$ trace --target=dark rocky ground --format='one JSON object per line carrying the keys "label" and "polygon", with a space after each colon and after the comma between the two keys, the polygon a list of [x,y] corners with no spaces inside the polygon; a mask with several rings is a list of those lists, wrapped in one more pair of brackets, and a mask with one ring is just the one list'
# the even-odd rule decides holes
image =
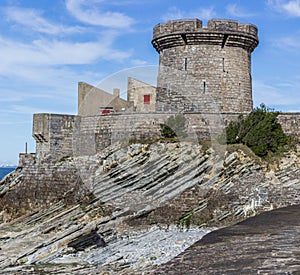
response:
{"label": "dark rocky ground", "polygon": [[237,224],[226,228],[211,232],[179,255],[150,274],[213,274],[300,274],[300,205],[297,205],[266,212]]}
{"label": "dark rocky ground", "polygon": [[[21,167],[0,182],[0,274],[94,274],[145,274],[154,270],[152,274],[259,274],[285,274],[298,271],[298,231],[296,211],[280,212],[285,220],[273,212],[233,227],[227,227],[263,212],[291,205],[300,205],[300,151],[292,152],[267,162],[256,157],[244,146],[215,147],[211,148],[187,141],[178,143],[170,142],[159,142],[151,144],[114,145],[93,156],[70,157],[54,162],[37,163],[29,167]],[[226,227],[209,235],[184,252],[210,230]]]}

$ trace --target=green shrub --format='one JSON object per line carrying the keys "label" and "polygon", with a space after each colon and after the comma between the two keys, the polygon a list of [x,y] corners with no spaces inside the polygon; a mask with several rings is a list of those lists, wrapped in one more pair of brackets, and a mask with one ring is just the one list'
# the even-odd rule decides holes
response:
{"label": "green shrub", "polygon": [[283,131],[281,126],[276,119],[279,113],[268,108],[262,103],[260,107],[256,108],[245,118],[240,117],[236,122],[230,122],[218,139],[220,143],[234,144],[241,143],[247,146],[257,155],[264,158],[270,154],[278,154],[284,151],[285,147],[290,143],[290,139]]}
{"label": "green shrub", "polygon": [[185,131],[185,124],[186,122],[184,116],[181,114],[179,114],[175,116],[170,116],[165,123],[160,125],[161,129],[161,133],[162,137],[167,138],[176,138],[174,137],[183,138],[187,136],[187,135]]}

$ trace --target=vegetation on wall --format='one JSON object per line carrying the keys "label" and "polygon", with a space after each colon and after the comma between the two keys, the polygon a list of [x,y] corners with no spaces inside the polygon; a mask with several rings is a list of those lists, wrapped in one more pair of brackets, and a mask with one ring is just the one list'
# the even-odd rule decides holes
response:
{"label": "vegetation on wall", "polygon": [[256,108],[247,116],[245,118],[241,117],[236,122],[230,122],[218,139],[220,143],[235,144],[241,143],[247,146],[257,155],[261,157],[266,157],[273,154],[278,154],[284,151],[285,147],[290,143],[290,137],[284,133],[281,126],[277,120],[278,113],[262,104],[261,103],[260,107]]}
{"label": "vegetation on wall", "polygon": [[164,124],[160,124],[161,129],[161,133],[162,137],[167,138],[183,138],[187,136],[185,126],[185,122],[186,124],[185,117],[181,114],[179,114],[175,116],[170,116]]}

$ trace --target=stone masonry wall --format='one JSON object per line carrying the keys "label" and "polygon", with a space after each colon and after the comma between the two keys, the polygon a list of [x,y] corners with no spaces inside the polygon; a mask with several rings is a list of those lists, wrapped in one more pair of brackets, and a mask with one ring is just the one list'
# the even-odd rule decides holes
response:
{"label": "stone masonry wall", "polygon": [[72,163],[67,161],[59,162],[44,161],[36,163],[32,162],[28,165],[23,165],[23,167],[19,167],[15,179],[11,182],[7,192],[2,191],[0,203],[0,211],[5,210],[12,215],[16,214],[25,213],[29,211],[35,210],[46,207],[57,201],[63,200],[68,204],[74,204],[91,199],[89,190],[84,185],[80,176],[78,173],[78,168]]}
{"label": "stone masonry wall", "polygon": [[[157,87],[157,111],[202,112],[250,112],[252,109],[252,94],[251,77],[249,72],[250,64],[250,56],[247,51],[240,48],[236,48],[230,49],[226,48],[222,49],[218,46],[206,45],[195,45],[191,46],[187,46],[183,49],[177,47],[164,50],[160,55],[160,66]],[[186,59],[186,71],[183,67]]]}
{"label": "stone masonry wall", "polygon": [[[93,116],[76,116],[39,114],[34,117],[45,122],[48,118],[48,128],[46,127],[49,138],[47,142],[42,143],[37,140],[37,148],[36,157],[33,155],[22,155],[20,159],[20,163],[24,163],[45,160],[49,155],[53,159],[58,160],[63,157],[70,156],[94,155],[115,142],[122,142],[127,143],[131,141],[138,140],[158,138],[161,136],[160,129],[160,124],[165,122],[171,116],[175,116],[176,113],[122,113],[118,114]],[[237,119],[242,113],[185,113],[187,133],[187,138],[202,140],[213,139],[227,126],[229,122]],[[278,116],[278,120],[287,134],[291,134],[300,139],[299,127],[300,129],[300,113],[282,113]],[[36,134],[38,130],[36,127],[33,132]],[[35,120],[34,125],[38,124]],[[43,115],[46,118],[42,119]]]}
{"label": "stone masonry wall", "polygon": [[72,115],[46,114],[35,114],[33,120],[33,136],[36,141],[36,156],[37,160],[45,159],[49,154],[58,158],[65,156],[72,155],[73,153],[73,129],[75,121],[76,116]]}
{"label": "stone masonry wall", "polygon": [[296,138],[300,139],[300,113],[280,113],[278,116],[278,120],[280,124],[281,124],[284,131],[286,133],[295,137]]}
{"label": "stone masonry wall", "polygon": [[121,141],[122,142],[127,142],[131,140],[138,140],[154,138],[160,136],[160,124],[166,120],[169,114],[145,113],[138,114],[134,113],[125,113],[123,114],[105,115],[101,116],[81,117],[77,117],[76,127],[74,134],[74,151],[75,155],[92,155],[100,151],[115,142]]}
{"label": "stone masonry wall", "polygon": [[[128,79],[127,99],[128,103],[132,105],[133,106],[133,110],[131,111],[142,112],[154,112],[155,110],[156,96],[156,87],[150,85],[143,82],[130,77]],[[144,99],[145,94],[146,96],[147,94],[150,98],[149,104],[145,104]]]}
{"label": "stone masonry wall", "polygon": [[[49,141],[41,143],[37,139],[37,148],[36,157],[37,161],[41,161],[48,157],[58,160],[63,157],[77,155],[75,156],[92,155],[97,153],[115,142],[122,142],[126,143],[130,141],[157,138],[161,137],[160,128],[160,124],[164,123],[170,116],[175,116],[177,113],[120,113],[118,114],[91,116],[78,116],[56,115],[43,114],[35,115],[35,119],[47,121],[48,125],[46,128],[49,136]],[[220,133],[230,120],[238,119],[239,114],[234,114],[222,113],[218,114],[212,113],[190,113],[185,115],[188,138],[197,139],[211,139]],[[22,162],[26,162],[25,156],[22,156]],[[34,128],[34,134],[40,129]],[[41,146],[46,143],[48,146]]]}

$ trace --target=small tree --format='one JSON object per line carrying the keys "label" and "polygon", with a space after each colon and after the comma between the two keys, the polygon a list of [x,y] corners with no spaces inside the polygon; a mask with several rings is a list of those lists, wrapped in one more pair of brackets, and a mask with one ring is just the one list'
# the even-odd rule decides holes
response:
{"label": "small tree", "polygon": [[225,128],[224,132],[220,135],[219,139],[220,143],[225,141],[228,145],[229,144],[241,143],[247,146],[257,155],[261,157],[266,157],[270,153],[279,153],[283,151],[285,146],[290,143],[290,138],[284,133],[280,124],[278,123],[277,118],[279,112],[275,112],[267,107],[263,104],[261,104],[260,107],[256,108],[245,118],[239,118],[237,122],[232,122]]}
{"label": "small tree", "polygon": [[181,138],[186,137],[185,126],[185,119],[183,115],[181,114],[179,114],[175,116],[170,116],[164,124],[160,124],[161,130],[161,135],[165,138],[173,138],[177,137]]}

